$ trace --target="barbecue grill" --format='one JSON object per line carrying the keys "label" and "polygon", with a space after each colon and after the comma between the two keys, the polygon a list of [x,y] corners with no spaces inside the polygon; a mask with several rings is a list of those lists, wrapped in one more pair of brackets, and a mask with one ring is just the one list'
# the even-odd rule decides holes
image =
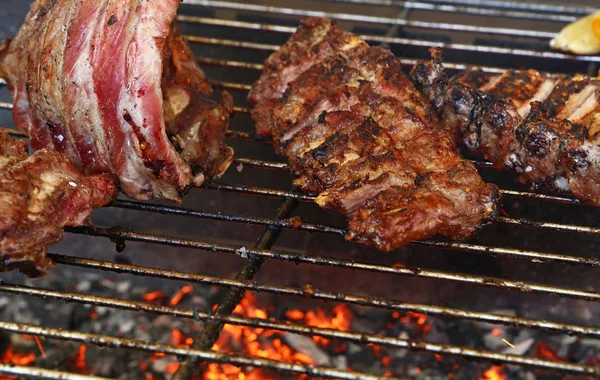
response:
{"label": "barbecue grill", "polygon": [[[1,320],[0,331],[178,356],[181,366],[172,379],[188,379],[199,362],[223,363],[272,369],[285,374],[297,373],[319,378],[378,379],[381,375],[276,361],[270,359],[210,351],[225,323],[338,339],[359,344],[371,344],[441,355],[452,360],[459,358],[545,369],[559,372],[600,376],[599,366],[473,349],[454,342],[443,344],[287,323],[283,321],[245,318],[231,313],[246,291],[269,293],[281,298],[300,297],[309,301],[343,303],[393,311],[422,313],[437,318],[463,319],[600,340],[600,327],[571,322],[568,317],[555,321],[536,314],[511,316],[456,302],[462,295],[445,302],[442,296],[413,301],[393,296],[394,291],[379,291],[384,285],[344,291],[317,278],[307,286],[297,282],[321,269],[356,279],[384,277],[386,287],[402,286],[451,288],[457,294],[473,294],[482,298],[505,297],[543,307],[576,300],[593,309],[600,304],[599,266],[600,210],[583,206],[568,196],[531,192],[516,183],[512,175],[492,168],[488,161],[473,159],[485,179],[501,185],[503,214],[491,225],[483,228],[476,240],[462,243],[435,239],[417,242],[388,255],[344,242],[344,220],[312,205],[313,197],[292,191],[288,166],[275,157],[267,141],[255,137],[244,99],[252,81],[258,78],[264,58],[280,47],[304,16],[323,16],[339,20],[343,28],[358,33],[371,44],[387,44],[408,68],[419,59],[427,58],[428,47],[443,45],[448,69],[461,70],[474,63],[493,73],[509,68],[532,68],[551,72],[596,74],[600,56],[575,56],[549,51],[548,42],[564,24],[594,11],[592,8],[523,2],[459,0],[398,1],[386,0],[343,0],[276,3],[185,0],[178,19],[201,64],[216,88],[223,88],[235,95],[237,115],[228,132],[229,143],[236,149],[236,160],[225,177],[191,192],[181,206],[156,202],[136,202],[121,197],[102,210],[96,227],[68,228],[68,237],[84,234],[87,241],[111,239],[120,251],[128,244],[142,243],[146,247],[159,246],[164,257],[175,247],[189,249],[214,261],[228,255],[243,261],[234,277],[218,276],[205,267],[177,271],[162,265],[142,265],[87,257],[88,253],[48,255],[59,265],[97,270],[102,274],[145,276],[164,281],[180,281],[222,288],[222,297],[215,310],[201,310],[104,297],[70,291],[60,291],[2,281],[0,291],[30,297],[41,297],[50,302],[69,302],[201,320],[206,323],[191,348]],[[96,377],[47,369],[0,364],[0,373],[44,378],[91,379]],[[156,221],[180,220],[189,225],[200,223],[202,229],[182,232],[144,227],[146,215]],[[261,267],[284,268],[289,281],[283,281],[281,275],[254,280]],[[116,215],[140,214],[139,229],[121,228]],[[10,120],[11,102],[0,102],[2,120]],[[13,136],[24,137],[7,123],[6,128]],[[253,232],[259,239],[251,244]],[[211,207],[207,199],[218,200]]]}

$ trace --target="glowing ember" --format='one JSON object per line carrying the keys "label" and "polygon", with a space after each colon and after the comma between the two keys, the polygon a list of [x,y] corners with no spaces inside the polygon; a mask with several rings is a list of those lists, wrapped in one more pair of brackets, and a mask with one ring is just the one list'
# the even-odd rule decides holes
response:
{"label": "glowing ember", "polygon": [[562,362],[566,362],[566,360],[562,358],[559,357],[554,351],[550,349],[546,343],[542,342],[539,342],[536,348],[535,355],[535,356],[540,358],[547,359],[554,361]]}
{"label": "glowing ember", "polygon": [[166,368],[166,372],[170,374],[174,374],[178,369],[180,365],[178,362],[171,362],[167,364]]}
{"label": "glowing ember", "polygon": [[[4,353],[0,361],[1,363],[6,364],[11,364],[21,366],[28,366],[33,364],[37,356],[33,353],[15,353],[11,344]],[[9,376],[1,377],[0,375],[0,379],[14,379],[17,377]]]}
{"label": "glowing ember", "polygon": [[295,309],[297,310],[290,310],[286,311],[285,315],[286,317],[287,318],[291,320],[303,320],[305,315],[305,314],[303,311],[299,310]]}
{"label": "glowing ember", "polygon": [[143,300],[147,301],[148,302],[154,302],[159,301],[165,298],[164,292],[160,291],[152,291],[147,293],[146,293],[142,296]]}
{"label": "glowing ember", "polygon": [[[235,351],[250,356],[273,359],[279,361],[309,365],[315,364],[314,359],[303,353],[296,351],[284,343],[282,338],[285,334],[284,332],[226,324],[219,338],[212,349],[218,351],[230,353]],[[288,310],[285,314],[288,319],[305,323],[307,325],[348,331],[353,317],[351,310],[346,305],[340,305],[332,309],[331,314],[319,309],[315,311]],[[272,380],[280,379],[261,369],[245,368],[241,369],[232,365],[208,364],[207,370],[203,376],[203,380]],[[262,308],[257,306],[256,297],[253,293],[246,292],[244,297],[234,311],[235,314],[248,318],[269,319],[269,308]],[[313,337],[314,341],[320,344],[329,345],[331,341],[318,337]],[[307,376],[299,375],[294,378],[299,380],[310,379]],[[176,332],[176,339],[180,339]],[[336,351],[340,347],[335,347]]]}
{"label": "glowing ember", "polygon": [[[332,308],[332,317],[328,317],[323,310],[319,309],[315,311],[310,311],[306,312],[304,320],[307,325],[316,327],[336,329],[342,331],[349,331],[349,330],[353,317],[352,313],[348,306],[342,304]],[[316,343],[324,345],[330,345],[330,340],[315,335],[312,340]]]}
{"label": "glowing ember", "polygon": [[491,334],[495,336],[498,336],[502,335],[502,330],[498,329],[499,328],[495,328],[491,330]]}
{"label": "glowing ember", "polygon": [[504,372],[503,365],[499,365],[501,366],[492,366],[487,370],[484,372],[480,378],[480,380],[502,380],[506,379],[505,373]]}
{"label": "glowing ember", "polygon": [[192,286],[188,285],[185,285],[180,289],[178,293],[177,293],[170,299],[169,304],[170,306],[174,306],[180,303],[184,296],[189,293],[193,290]]}
{"label": "glowing ember", "polygon": [[76,354],[72,359],[72,370],[80,374],[85,374],[85,375],[89,374],[87,367],[86,358],[86,354],[87,348],[85,345],[81,345],[78,349]]}

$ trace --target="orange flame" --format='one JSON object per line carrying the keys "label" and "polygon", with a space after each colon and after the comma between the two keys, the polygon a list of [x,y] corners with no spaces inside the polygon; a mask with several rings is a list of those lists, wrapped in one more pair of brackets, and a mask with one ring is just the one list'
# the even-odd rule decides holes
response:
{"label": "orange flame", "polygon": [[555,352],[550,349],[546,343],[542,342],[541,342],[537,345],[536,349],[535,356],[540,358],[547,359],[554,361],[562,362],[566,362],[566,360],[564,359],[559,357]]}
{"label": "orange flame", "polygon": [[[308,311],[305,315],[305,323],[310,326],[336,329],[342,331],[349,331],[350,326],[354,316],[348,306],[342,304],[332,308],[332,318],[328,317],[322,309],[318,309],[315,311]],[[329,345],[330,341],[325,338],[317,336],[313,336],[313,342],[323,345]]]}
{"label": "orange flame", "polygon": [[[218,340],[213,346],[213,350],[218,350],[224,352],[238,351],[247,355],[271,359],[285,362],[298,363],[307,365],[314,364],[314,360],[310,356],[296,351],[284,343],[282,339],[284,332],[271,330],[267,331],[261,328],[255,328],[226,324]],[[348,330],[353,316],[349,308],[344,305],[334,307],[330,316],[322,310],[304,312],[300,310],[288,310],[285,315],[291,320],[301,320],[308,325]],[[203,380],[277,380],[278,378],[271,375],[264,370],[248,368],[241,369],[231,365],[209,364],[207,370],[203,376]],[[264,319],[269,318],[268,309],[256,307],[257,297],[252,293],[246,292],[244,297],[233,313],[249,318]],[[328,340],[316,337],[315,341],[324,344],[329,344]],[[309,379],[305,376],[298,375],[296,380]]]}
{"label": "orange flame", "polygon": [[[2,356],[0,362],[7,364],[11,364],[21,366],[28,366],[33,364],[37,357],[37,355],[33,353],[15,353],[11,344],[6,350]],[[0,376],[0,380],[9,379],[17,379],[13,376]]]}
{"label": "orange flame", "polygon": [[185,285],[170,299],[169,304],[170,306],[174,306],[180,303],[184,296],[191,292],[192,292],[193,289],[191,285]]}
{"label": "orange flame", "polygon": [[153,291],[145,293],[142,297],[143,299],[144,300],[148,302],[153,302],[162,300],[165,296],[163,292],[161,291]]}
{"label": "orange flame", "polygon": [[72,357],[72,366],[73,370],[80,374],[84,374],[85,375],[89,374],[87,367],[86,359],[86,355],[87,347],[84,345],[80,345],[78,349],[76,354]]}
{"label": "orange flame", "polygon": [[499,365],[501,366],[492,366],[481,375],[483,376],[479,379],[481,380],[504,380],[506,379],[504,371],[503,365]]}

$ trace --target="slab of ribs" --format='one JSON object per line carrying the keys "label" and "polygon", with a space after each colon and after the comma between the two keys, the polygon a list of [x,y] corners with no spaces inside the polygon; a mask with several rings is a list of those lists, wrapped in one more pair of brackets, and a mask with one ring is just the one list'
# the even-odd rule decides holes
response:
{"label": "slab of ribs", "polygon": [[267,59],[262,76],[254,85],[248,99],[254,107],[252,114],[259,135],[272,137],[276,151],[286,157],[297,178],[294,184],[303,191],[317,195],[316,201],[321,207],[339,211],[349,218],[348,239],[388,251],[412,241],[440,234],[452,239],[463,239],[472,235],[481,225],[495,216],[499,190],[493,185],[484,183],[472,164],[461,157],[451,136],[441,127],[433,109],[402,72],[399,60],[385,47],[371,47],[357,36],[340,30],[330,19],[311,18],[302,22],[296,33],[276,52]]}
{"label": "slab of ribs", "polygon": [[0,75],[7,79],[14,102],[13,116],[17,127],[28,135],[34,149],[48,148],[66,154],[77,168],[87,174],[113,173],[118,177],[121,190],[130,197],[141,200],[160,198],[177,201],[188,186],[201,184],[205,177],[215,177],[223,173],[232,161],[233,150],[225,145],[224,138],[233,105],[231,95],[224,93],[219,105],[213,100],[211,87],[174,22],[180,0],[145,1],[131,0],[108,1],[52,0],[37,0],[33,4],[16,38],[3,47]]}
{"label": "slab of ribs", "polygon": [[531,184],[534,189],[542,186],[554,191],[569,192],[585,204],[600,206],[600,81],[581,75],[568,76],[542,73],[535,70],[508,70],[500,74],[487,73],[477,67],[467,70],[450,79],[443,67],[440,49],[433,49],[431,62],[418,62],[411,72],[410,78],[438,111],[442,126],[464,146],[479,153],[499,167],[506,167],[518,173],[522,182]]}
{"label": "slab of ribs", "polygon": [[28,157],[25,142],[12,140],[4,131],[0,137],[0,270],[20,269],[31,276],[43,275],[52,264],[45,256],[47,248],[62,238],[64,226],[77,226],[87,221],[93,208],[103,206],[116,196],[119,188],[129,197],[141,200],[160,199],[179,201],[182,194],[193,185],[200,185],[204,179],[220,176],[232,162],[233,150],[223,142],[233,106],[232,96],[224,92],[219,105],[213,100],[211,87],[174,21],[180,0],[147,1],[131,0],[35,0],[18,35],[0,48],[0,76],[6,79],[14,99],[13,116],[17,128],[27,134],[36,153]]}

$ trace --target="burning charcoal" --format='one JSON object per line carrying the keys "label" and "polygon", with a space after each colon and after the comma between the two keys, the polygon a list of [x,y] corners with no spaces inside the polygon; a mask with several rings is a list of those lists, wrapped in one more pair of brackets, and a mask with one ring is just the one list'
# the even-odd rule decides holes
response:
{"label": "burning charcoal", "polygon": [[128,293],[131,287],[131,282],[128,281],[125,281],[117,283],[116,289],[118,293],[124,294]]}
{"label": "burning charcoal", "polygon": [[343,355],[339,355],[332,358],[332,367],[340,370],[344,370],[348,369],[348,359],[347,357]]}
{"label": "burning charcoal", "polygon": [[321,366],[331,366],[331,361],[329,356],[315,344],[313,340],[309,337],[298,334],[288,333],[283,335],[283,340],[292,348],[297,351],[309,356],[314,360],[316,365]]}

